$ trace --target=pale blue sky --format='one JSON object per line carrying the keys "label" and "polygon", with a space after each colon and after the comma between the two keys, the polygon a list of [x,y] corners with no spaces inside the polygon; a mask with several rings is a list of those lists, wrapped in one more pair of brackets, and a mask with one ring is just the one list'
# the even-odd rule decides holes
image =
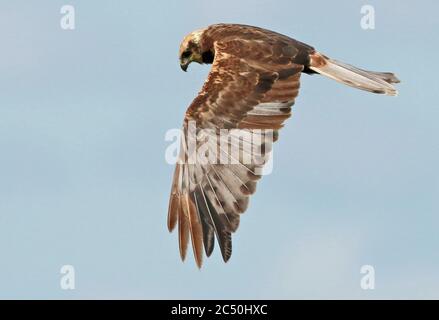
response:
{"label": "pale blue sky", "polygon": [[[2,1],[0,10],[0,298],[439,298],[439,170],[437,62],[439,47],[435,31],[439,30],[437,1],[259,1],[84,1]],[[300,97],[275,149],[274,173],[262,180],[235,237],[232,260],[224,265],[217,250],[199,272],[191,258],[181,264],[176,235],[166,232],[167,203],[173,167],[164,162],[166,130],[180,126],[185,109],[196,94],[210,69],[206,66],[193,66],[184,74],[178,66],[178,46],[185,33],[216,22],[233,22],[255,25],[281,32],[307,43],[334,58],[372,70],[396,72],[402,81],[398,98],[379,96],[355,90],[317,76],[303,76]],[[60,7],[67,3],[76,7],[76,31],[64,31],[59,27]],[[371,263],[376,269],[376,290],[364,292],[360,287],[360,266]],[[63,292],[59,285],[61,265],[72,264],[76,270],[76,290]],[[360,26],[362,4],[373,4],[376,11],[376,29],[365,31]]]}

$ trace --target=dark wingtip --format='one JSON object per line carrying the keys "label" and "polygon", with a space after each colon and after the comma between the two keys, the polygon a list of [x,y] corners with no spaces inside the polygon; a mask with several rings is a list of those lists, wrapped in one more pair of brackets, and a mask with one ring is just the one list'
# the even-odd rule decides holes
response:
{"label": "dark wingtip", "polygon": [[223,255],[223,261],[226,263],[230,260],[231,256],[231,252],[225,255]]}
{"label": "dark wingtip", "polygon": [[212,255],[214,248],[214,244],[215,242],[213,238],[212,239],[207,245],[206,242],[204,247],[205,249],[206,256],[209,257]]}
{"label": "dark wingtip", "polygon": [[218,241],[222,241],[220,243],[222,257],[224,262],[227,263],[231,257],[232,253],[232,248],[231,233],[229,232],[227,232],[225,237]]}

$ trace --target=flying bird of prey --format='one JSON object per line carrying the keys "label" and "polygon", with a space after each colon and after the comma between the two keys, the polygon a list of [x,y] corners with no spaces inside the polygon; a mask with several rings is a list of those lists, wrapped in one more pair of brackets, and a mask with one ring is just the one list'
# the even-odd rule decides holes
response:
{"label": "flying bird of prey", "polygon": [[[241,214],[247,209],[249,198],[255,191],[257,180],[261,178],[260,170],[267,161],[271,148],[271,142],[277,141],[279,129],[291,114],[291,108],[298,94],[301,74],[319,74],[355,88],[375,93],[394,96],[398,93],[392,84],[400,82],[393,73],[367,71],[330,58],[317,51],[312,47],[284,35],[257,27],[233,24],[216,24],[189,34],[182,41],[179,52],[180,66],[185,72],[191,62],[212,65],[209,75],[198,95],[187,109],[183,125],[180,152],[173,179],[168,214],[168,228],[171,232],[178,224],[179,247],[182,260],[186,257],[188,242],[192,243],[196,264],[201,268],[204,251],[208,257],[212,254],[216,238],[224,261],[228,262],[232,251],[231,234],[237,230]],[[207,145],[207,153],[230,155],[229,148],[234,146],[230,139],[225,140],[218,136],[221,130],[240,130],[250,135],[242,134],[240,142],[260,149],[260,157],[249,155],[252,161],[243,162],[243,152],[230,163],[187,161],[188,139],[191,123],[196,125],[194,130],[196,138],[205,129],[211,129],[204,134],[216,137]],[[262,135],[261,130],[271,130],[273,139],[254,139],[253,135]],[[197,139],[196,146],[200,143]]]}

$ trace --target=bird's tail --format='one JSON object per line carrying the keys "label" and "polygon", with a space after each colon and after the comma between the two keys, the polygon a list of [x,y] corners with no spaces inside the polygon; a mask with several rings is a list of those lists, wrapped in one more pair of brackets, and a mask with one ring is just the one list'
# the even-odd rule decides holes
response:
{"label": "bird's tail", "polygon": [[375,93],[396,96],[398,92],[392,84],[401,82],[393,73],[383,72],[376,72],[363,70],[348,64],[331,59],[322,54],[316,52],[310,55],[310,62],[309,69],[322,75],[326,76],[344,84],[363,90]]}

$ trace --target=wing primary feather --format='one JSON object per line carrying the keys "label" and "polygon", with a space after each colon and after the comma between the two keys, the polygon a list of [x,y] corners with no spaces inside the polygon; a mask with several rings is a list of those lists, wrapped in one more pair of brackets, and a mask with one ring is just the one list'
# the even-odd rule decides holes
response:
{"label": "wing primary feather", "polygon": [[168,219],[167,223],[168,229],[171,233],[172,232],[176,225],[178,218],[179,206],[180,202],[179,195],[179,188],[178,184],[180,172],[180,165],[177,164],[176,168],[175,169],[173,180],[169,205],[168,212]]}
{"label": "wing primary feather", "polygon": [[[207,180],[211,190],[214,195],[215,199],[223,211],[224,212],[226,212],[222,204],[221,203],[221,202],[216,193],[215,190],[212,185],[211,181],[209,177],[209,175],[206,175]],[[230,223],[230,221],[228,221],[226,222]],[[227,216],[226,217],[228,220]]]}
{"label": "wing primary feather", "polygon": [[197,188],[194,192],[194,196],[195,202],[197,209],[197,211],[200,217],[203,234],[203,242],[205,250],[206,256],[210,257],[214,249],[214,232],[213,221],[211,221],[210,216],[206,209],[208,206],[203,206],[200,202],[202,197]]}
{"label": "wing primary feather", "polygon": [[202,188],[200,188],[202,194],[205,202],[207,206],[207,210],[213,222],[214,229],[220,248],[223,259],[226,263],[230,258],[232,252],[231,233],[226,231],[216,211],[211,203],[209,198],[205,194]]}
{"label": "wing primary feather", "polygon": [[178,215],[179,241],[179,246],[181,259],[184,261],[186,257],[187,249],[189,238],[189,229],[186,217],[185,216],[184,209],[183,197],[180,197],[180,203]]}
{"label": "wing primary feather", "polygon": [[187,175],[188,193],[185,194],[184,200],[186,204],[185,209],[185,214],[188,220],[191,239],[194,257],[198,268],[201,268],[202,264],[203,250],[203,246],[202,231],[200,221],[199,222],[196,206],[190,195],[189,190],[191,190],[193,186],[191,170],[193,168],[190,164],[187,167]]}
{"label": "wing primary feather", "polygon": [[240,213],[242,213],[245,211],[246,207],[245,205],[244,207],[242,201],[239,201],[232,191],[230,187],[228,185],[222,178],[220,174],[213,168],[214,171],[216,176],[219,178],[225,187],[232,196],[234,200],[235,205],[238,209],[239,214]]}
{"label": "wing primary feather", "polygon": [[194,257],[198,268],[201,268],[202,264],[203,248],[202,232],[200,223],[197,216],[196,207],[187,193],[183,198],[184,203],[185,201],[184,212],[187,217],[189,230],[193,249]]}
{"label": "wing primary feather", "polygon": [[167,224],[169,232],[173,231],[176,225],[178,217],[177,214],[179,210],[179,202],[180,204],[179,195],[177,194],[171,194],[171,198],[169,203],[168,216],[168,222]]}

